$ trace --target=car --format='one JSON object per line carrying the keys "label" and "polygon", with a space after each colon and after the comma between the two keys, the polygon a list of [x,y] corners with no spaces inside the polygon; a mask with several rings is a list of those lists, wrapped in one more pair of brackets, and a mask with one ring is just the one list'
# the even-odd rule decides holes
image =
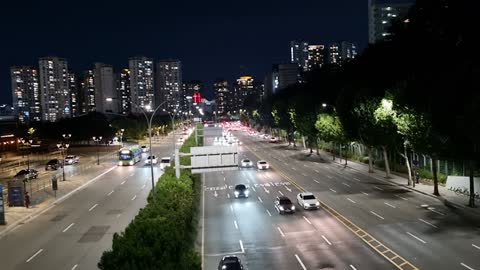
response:
{"label": "car", "polygon": [[144,153],[148,152],[149,148],[147,147],[149,146],[143,145],[141,147],[143,153]]}
{"label": "car", "polygon": [[218,266],[218,270],[242,270],[244,269],[240,259],[237,256],[233,255],[227,255],[229,256],[224,256],[220,261]]}
{"label": "car", "polygon": [[295,207],[289,198],[285,196],[277,196],[274,203],[274,207],[275,207],[279,214],[290,213],[294,213],[295,211]]}
{"label": "car", "polygon": [[249,191],[248,187],[243,184],[237,184],[234,188],[234,197],[236,198],[245,197],[243,198],[248,198],[249,196]]}
{"label": "car", "polygon": [[180,143],[184,143],[184,139],[185,138],[181,137],[179,138],[178,139],[179,144]]}
{"label": "car", "polygon": [[57,159],[53,159],[49,161],[48,161],[46,165],[45,170],[50,170],[48,169],[57,170],[59,168],[63,168],[63,164],[62,164],[61,160]]}
{"label": "car", "polygon": [[21,170],[15,174],[14,179],[19,180],[37,179],[39,172],[33,169],[24,169],[22,170]]}
{"label": "car", "polygon": [[152,156],[148,156],[145,162],[145,165],[156,164],[157,164],[158,161],[156,156],[154,155]]}
{"label": "car", "polygon": [[320,205],[319,201],[318,201],[313,193],[307,192],[302,192],[297,195],[297,200],[298,204],[306,210],[311,209],[319,209]]}
{"label": "car", "polygon": [[263,160],[259,160],[257,163],[257,168],[260,170],[264,170],[269,169],[269,165],[267,161]]}
{"label": "car", "polygon": [[272,136],[270,139],[270,143],[274,143],[278,142],[278,138]]}
{"label": "car", "polygon": [[79,162],[79,157],[75,155],[67,155],[65,158],[65,165],[71,165]]}
{"label": "car", "polygon": [[241,167],[246,167],[244,168],[251,167],[253,166],[253,162],[251,160],[247,159],[242,159],[241,162]]}
{"label": "car", "polygon": [[162,157],[160,161],[160,167],[162,170],[166,168],[166,167],[170,167],[171,165],[171,158],[169,157]]}

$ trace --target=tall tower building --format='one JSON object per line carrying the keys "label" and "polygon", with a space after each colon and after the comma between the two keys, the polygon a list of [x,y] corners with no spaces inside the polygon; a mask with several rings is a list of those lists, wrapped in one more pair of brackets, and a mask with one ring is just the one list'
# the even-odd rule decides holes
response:
{"label": "tall tower building", "polygon": [[71,116],[71,99],[68,76],[68,65],[66,59],[55,57],[44,57],[39,60],[40,87],[41,97],[41,102],[42,120],[54,122],[62,118],[67,118]]}
{"label": "tall tower building", "polygon": [[280,64],[275,68],[277,68],[278,80],[277,78],[278,85],[274,86],[274,93],[277,89],[279,90],[283,89],[298,82],[299,82],[300,76],[300,69],[297,65],[293,64]]}
{"label": "tall tower building", "polygon": [[308,46],[309,46],[308,42],[301,40],[294,40],[290,42],[290,62],[298,64],[298,65],[303,71],[307,71],[308,69]]}
{"label": "tall tower building", "polygon": [[162,60],[157,63],[156,76],[156,83],[155,100],[156,104],[161,104],[161,102],[166,102],[163,108],[170,112],[173,112],[173,110],[181,110],[184,104],[183,96],[182,91],[182,78],[181,61],[177,60]]}
{"label": "tall tower building", "polygon": [[130,80],[130,73],[129,69],[122,69],[120,73],[117,74],[117,95],[119,96],[120,104],[120,108],[121,114],[125,115],[131,112],[131,107]]}
{"label": "tall tower building", "polygon": [[32,67],[11,67],[11,82],[14,114],[18,116],[19,121],[23,122],[36,121],[41,121],[41,115],[40,92],[38,80],[38,70]]}
{"label": "tall tower building", "polygon": [[357,47],[354,43],[346,41],[342,41],[340,44],[340,58],[342,62],[343,62],[356,58],[357,54]]}
{"label": "tall tower building", "polygon": [[115,84],[115,80],[113,66],[101,63],[95,63],[94,76],[95,74],[95,102],[96,106],[95,110],[98,112],[107,113],[120,113],[120,103],[118,98]]}
{"label": "tall tower building", "polygon": [[323,45],[309,45],[308,48],[308,63],[307,61],[308,70],[310,71],[317,68],[321,68],[325,63],[326,54],[325,51],[325,46]]}
{"label": "tall tower building", "polygon": [[252,76],[241,76],[236,82],[234,89],[232,104],[233,106],[233,113],[238,113],[239,109],[243,109],[244,102],[246,98],[249,94],[254,94],[254,80]]}
{"label": "tall tower building", "polygon": [[131,108],[132,112],[136,112],[137,113],[142,111],[136,106],[143,107],[146,111],[152,111],[155,109],[154,86],[154,67],[153,60],[149,58],[145,57],[134,57],[129,59],[130,81],[130,90],[132,107]]}
{"label": "tall tower building", "polygon": [[195,95],[197,95],[203,93],[204,88],[202,82],[198,80],[191,80],[193,81],[189,81],[182,83],[182,102],[181,109],[182,111],[186,111],[190,113],[193,110],[191,106],[196,102],[194,99]]}
{"label": "tall tower building", "polygon": [[413,3],[413,0],[411,1],[389,0],[389,1],[368,0],[368,14],[369,36],[369,43],[373,44],[379,41],[388,40],[391,34],[389,30],[392,24],[392,20],[399,19],[401,20],[405,17]]}
{"label": "tall tower building", "polygon": [[69,71],[68,77],[69,83],[69,89],[71,101],[71,108],[72,108],[71,112],[71,116],[74,117],[79,115],[80,113],[80,102],[81,98],[79,98],[80,88],[81,90],[80,86],[79,81],[76,75],[73,71]]}
{"label": "tall tower building", "polygon": [[228,111],[228,104],[229,88],[228,83],[226,80],[220,79],[214,83],[214,91],[217,114],[221,114],[219,115],[226,114]]}
{"label": "tall tower building", "polygon": [[328,47],[328,63],[331,64],[341,64],[340,54],[339,50],[340,50],[338,43],[331,43]]}
{"label": "tall tower building", "polygon": [[83,73],[83,77],[81,85],[81,90],[79,95],[79,99],[81,106],[80,110],[80,114],[83,114],[91,112],[96,111],[95,96],[95,77],[94,70],[88,70]]}

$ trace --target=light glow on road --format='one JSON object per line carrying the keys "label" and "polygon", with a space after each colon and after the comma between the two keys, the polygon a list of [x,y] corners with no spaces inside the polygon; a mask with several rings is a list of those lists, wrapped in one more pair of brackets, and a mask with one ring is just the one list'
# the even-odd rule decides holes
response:
{"label": "light glow on road", "polygon": [[28,259],[26,261],[27,263],[34,259],[36,256],[42,252],[43,252],[43,249],[41,249],[39,250]]}

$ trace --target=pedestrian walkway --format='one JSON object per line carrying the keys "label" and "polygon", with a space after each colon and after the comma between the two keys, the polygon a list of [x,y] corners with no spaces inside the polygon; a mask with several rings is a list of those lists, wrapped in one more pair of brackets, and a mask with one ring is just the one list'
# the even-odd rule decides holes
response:
{"label": "pedestrian walkway", "polygon": [[[408,184],[407,175],[402,175],[395,172],[391,173],[390,179],[385,178],[386,174],[384,170],[374,166],[374,172],[370,173],[368,171],[368,164],[350,160],[348,160],[346,169],[354,170],[367,176],[375,178],[382,181],[387,181],[392,184],[432,197],[441,201],[450,208],[460,208],[480,218],[480,201],[476,200],[476,207],[472,208],[468,206],[469,197],[465,195],[456,193],[441,185],[438,186],[440,196],[433,195],[433,183],[421,181],[419,184],[415,184],[415,187],[406,185]],[[345,169],[345,159],[336,157],[334,161],[331,154],[324,151],[320,151],[320,155],[318,155],[314,152],[308,159],[313,161],[316,160],[333,164],[339,167]],[[308,156],[310,152],[308,149],[304,149],[300,147],[294,148],[285,144],[290,149],[296,149]]]}

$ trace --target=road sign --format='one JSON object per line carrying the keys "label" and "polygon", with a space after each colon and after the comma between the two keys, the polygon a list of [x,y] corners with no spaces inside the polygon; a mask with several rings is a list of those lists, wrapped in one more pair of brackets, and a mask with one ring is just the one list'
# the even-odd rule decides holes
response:
{"label": "road sign", "polygon": [[191,153],[191,164],[192,173],[197,173],[218,171],[227,170],[238,170],[238,150],[236,146],[204,146],[202,147],[193,147],[190,149]]}

